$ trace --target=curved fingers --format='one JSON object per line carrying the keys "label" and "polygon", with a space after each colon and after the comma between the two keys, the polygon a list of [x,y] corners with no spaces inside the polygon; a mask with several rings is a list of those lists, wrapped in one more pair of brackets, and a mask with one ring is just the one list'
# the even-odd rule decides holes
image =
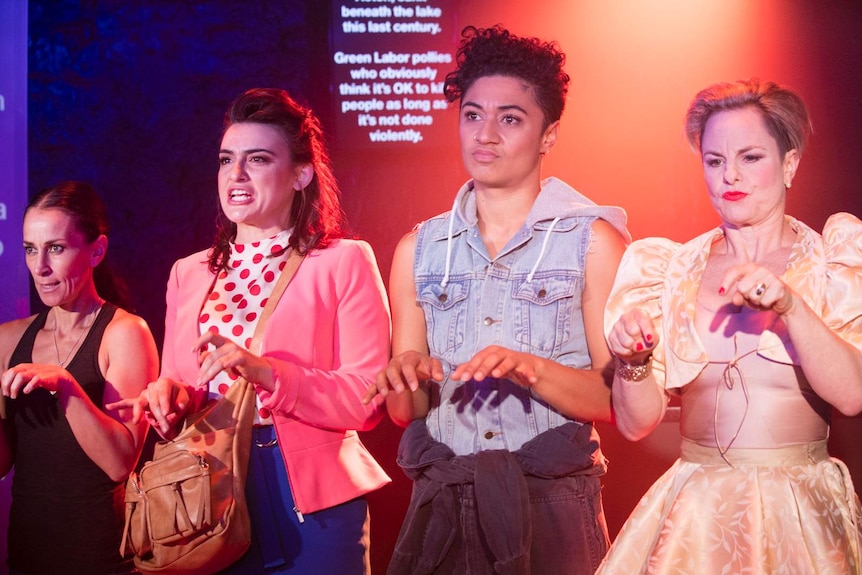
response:
{"label": "curved fingers", "polygon": [[452,379],[463,381],[475,380],[482,381],[486,376],[498,377],[508,377],[523,385],[530,385],[536,381],[535,369],[531,360],[531,356],[500,346],[492,345],[481,350],[467,362],[458,366],[452,375]]}
{"label": "curved fingers", "polygon": [[418,390],[421,381],[431,379],[439,381],[443,379],[442,365],[439,360],[418,352],[411,350],[397,355],[391,359],[388,365],[376,375],[375,381],[369,388],[362,400],[363,404],[368,404],[378,394],[385,397],[391,392],[402,393],[407,390],[414,392]]}
{"label": "curved fingers", "polygon": [[141,394],[142,399],[140,406],[148,422],[162,435],[166,437],[176,433],[175,425],[187,414],[190,403],[190,396],[185,386],[180,383],[167,378],[160,378],[154,382],[151,382]]}
{"label": "curved fingers", "polygon": [[637,308],[624,313],[615,323],[608,336],[608,342],[611,352],[616,356],[625,361],[632,362],[644,359],[650,354],[659,340],[659,335],[652,320],[647,313]]}
{"label": "curved fingers", "polygon": [[754,309],[765,310],[772,310],[781,315],[787,313],[793,306],[794,293],[782,280],[768,269],[751,262],[743,264],[731,267],[722,279],[720,293],[729,293],[733,304],[739,306],[745,305]]}
{"label": "curved fingers", "polygon": [[52,393],[58,393],[63,379],[73,379],[70,373],[60,366],[45,364],[22,363],[7,369],[0,378],[0,391],[5,397],[17,398],[20,393],[28,394],[38,388],[42,388]]}

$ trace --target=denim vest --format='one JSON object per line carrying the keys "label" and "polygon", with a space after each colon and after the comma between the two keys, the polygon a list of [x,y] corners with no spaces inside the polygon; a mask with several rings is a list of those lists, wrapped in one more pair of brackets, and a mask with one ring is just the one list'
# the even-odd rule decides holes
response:
{"label": "denim vest", "polygon": [[431,437],[448,445],[457,456],[492,449],[516,450],[536,435],[570,421],[530,390],[507,379],[487,377],[482,382],[449,380],[449,373],[488,345],[496,345],[554,360],[571,368],[591,368],[591,362],[586,341],[582,307],[585,261],[591,241],[590,226],[597,216],[609,221],[628,239],[623,209],[598,206],[558,179],[546,179],[523,226],[494,259],[490,258],[478,230],[475,195],[469,182],[458,192],[453,211],[426,221],[418,228],[414,258],[414,275],[418,302],[424,311],[430,354],[443,364],[444,382],[431,384],[431,409],[425,420]]}

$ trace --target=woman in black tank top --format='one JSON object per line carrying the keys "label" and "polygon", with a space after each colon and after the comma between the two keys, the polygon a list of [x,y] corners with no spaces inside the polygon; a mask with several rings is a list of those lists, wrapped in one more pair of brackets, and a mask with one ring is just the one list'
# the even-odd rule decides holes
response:
{"label": "woman in black tank top", "polygon": [[30,203],[24,215],[23,233],[26,261],[38,294],[47,309],[36,315],[0,325],[0,412],[4,421],[0,429],[0,474],[4,475],[14,466],[8,545],[10,574],[106,574],[130,572],[129,564],[119,554],[122,525],[123,483],[137,462],[147,425],[132,423],[131,410],[107,411],[104,404],[137,395],[158,373],[158,356],[153,338],[145,322],[102,298],[123,303],[103,264],[107,248],[107,216],[102,202],[87,184],[67,182],[40,192]]}

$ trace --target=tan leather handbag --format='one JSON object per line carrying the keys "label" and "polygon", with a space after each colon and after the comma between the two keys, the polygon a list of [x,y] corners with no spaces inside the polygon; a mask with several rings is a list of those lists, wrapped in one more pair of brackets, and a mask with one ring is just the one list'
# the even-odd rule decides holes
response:
{"label": "tan leather handbag", "polygon": [[[145,463],[139,473],[132,473],[127,482],[125,498],[125,524],[120,554],[133,553],[136,567],[143,573],[209,575],[227,567],[239,559],[250,548],[251,528],[245,496],[245,486],[252,436],[255,402],[254,386],[241,377],[233,383],[223,398],[188,418],[184,430],[173,440],[159,442],[155,447],[152,461]],[[264,325],[303,258],[292,249],[287,263],[257,324],[249,350],[258,354]]]}

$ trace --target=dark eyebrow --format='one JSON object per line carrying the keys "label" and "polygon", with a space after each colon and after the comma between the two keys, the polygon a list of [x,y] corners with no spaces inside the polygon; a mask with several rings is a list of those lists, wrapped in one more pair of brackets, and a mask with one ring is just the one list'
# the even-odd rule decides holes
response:
{"label": "dark eyebrow", "polygon": [[[512,104],[510,105],[503,105],[498,107],[497,110],[505,111],[514,110],[519,111],[525,115],[529,115],[527,111],[519,105]],[[462,102],[461,109],[463,109],[466,107],[474,107],[481,110],[484,109],[480,105],[474,102],[470,101]]]}
{"label": "dark eyebrow", "polygon": [[[262,152],[271,154],[272,155],[278,155],[274,152],[265,148],[255,148],[257,149],[242,150],[241,153],[248,155]],[[221,149],[218,154],[235,154],[234,150],[225,149]]]}

